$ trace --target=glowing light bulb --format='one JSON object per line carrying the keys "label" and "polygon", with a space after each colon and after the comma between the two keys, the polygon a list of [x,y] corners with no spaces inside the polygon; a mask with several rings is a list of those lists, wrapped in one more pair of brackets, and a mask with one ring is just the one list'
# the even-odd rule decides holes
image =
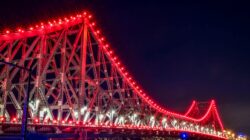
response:
{"label": "glowing light bulb", "polygon": [[2,122],[6,119],[2,116],[0,118],[1,123]]}
{"label": "glowing light bulb", "polygon": [[17,118],[15,117],[11,120],[14,122],[18,121],[17,120]]}
{"label": "glowing light bulb", "polygon": [[80,114],[84,114],[84,113],[87,109],[87,107],[85,106],[83,107],[82,107],[80,111],[82,113]]}
{"label": "glowing light bulb", "polygon": [[53,120],[53,123],[56,124],[57,122],[57,120]]}
{"label": "glowing light bulb", "polygon": [[37,118],[34,120],[36,124],[37,122],[38,124],[39,120]]}

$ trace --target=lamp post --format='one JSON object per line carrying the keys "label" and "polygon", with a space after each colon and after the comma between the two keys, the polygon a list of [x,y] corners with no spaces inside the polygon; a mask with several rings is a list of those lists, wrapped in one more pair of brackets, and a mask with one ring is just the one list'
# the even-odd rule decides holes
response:
{"label": "lamp post", "polygon": [[27,129],[27,114],[28,110],[29,96],[30,88],[31,78],[32,70],[28,68],[23,67],[12,63],[7,62],[3,60],[0,60],[0,62],[14,67],[27,71],[29,74],[28,78],[28,82],[27,93],[25,94],[24,101],[23,109],[22,120],[21,130],[21,134],[24,138],[25,139],[26,139]]}

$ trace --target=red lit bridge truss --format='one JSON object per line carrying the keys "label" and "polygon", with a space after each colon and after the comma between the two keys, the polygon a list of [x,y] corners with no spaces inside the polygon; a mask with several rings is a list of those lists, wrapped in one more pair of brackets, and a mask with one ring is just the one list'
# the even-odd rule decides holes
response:
{"label": "red lit bridge truss", "polygon": [[[91,14],[85,13],[65,18],[53,20],[24,29],[19,28],[15,31],[9,30],[4,31],[0,36],[0,59],[7,62],[31,69],[32,69],[31,80],[31,89],[29,94],[28,127],[29,131],[44,133],[54,133],[79,132],[83,130],[99,132],[129,133],[173,136],[177,136],[182,132],[186,132],[191,136],[212,139],[225,139],[223,132],[224,128],[217,111],[215,101],[205,103],[193,102],[186,114],[180,114],[168,111],[151,99],[135,81],[130,75],[114,53],[93,20]],[[29,73],[19,68],[3,64],[0,64],[0,133],[16,133],[20,128],[23,110],[24,99],[27,89]]]}

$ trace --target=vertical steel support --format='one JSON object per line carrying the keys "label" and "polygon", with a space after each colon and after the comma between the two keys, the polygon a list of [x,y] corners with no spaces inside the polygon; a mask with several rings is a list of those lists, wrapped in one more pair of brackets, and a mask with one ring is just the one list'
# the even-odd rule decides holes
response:
{"label": "vertical steel support", "polygon": [[[6,107],[7,97],[9,90],[10,84],[9,86],[10,82],[9,80],[10,72],[10,68],[8,64],[5,68],[6,68],[6,72],[5,70],[6,77],[4,79],[4,85],[3,100],[3,106],[2,110],[3,109],[2,113],[3,117],[5,117]],[[5,59],[6,62],[9,62],[11,57],[12,43],[11,41],[9,44],[9,46],[7,51],[7,57]]]}
{"label": "vertical steel support", "polygon": [[[39,88],[42,88],[41,83],[41,79],[43,79],[41,76],[42,69],[43,63],[43,56],[44,58],[43,52],[43,48],[45,48],[44,45],[45,45],[44,41],[46,41],[45,38],[44,34],[41,38],[40,42],[38,57],[37,55],[38,61],[37,72],[35,86],[37,94],[36,96],[39,95]],[[39,111],[38,113],[37,111],[38,114],[35,114],[39,116]],[[43,100],[42,102],[44,102]],[[41,119],[40,117],[39,119]]]}
{"label": "vertical steel support", "polygon": [[78,114],[79,114],[78,121],[81,121],[82,120],[81,111],[81,107],[83,106],[84,102],[85,86],[86,70],[86,63],[87,47],[87,35],[88,31],[87,33],[88,28],[87,27],[86,21],[85,19],[83,25],[84,27],[81,38],[81,63],[80,67],[81,71],[80,76],[80,85],[79,98],[78,107],[79,111]]}
{"label": "vertical steel support", "polygon": [[[61,64],[60,68],[61,66],[60,72],[61,70],[60,77],[60,82],[61,80],[60,84],[61,88],[60,89],[60,93],[58,103],[59,108],[58,111],[58,121],[61,121],[62,117],[63,110],[61,106],[62,106],[63,102],[64,91],[64,87],[63,89],[65,82],[65,69],[66,53],[66,47],[67,35],[67,31],[65,31],[63,42],[61,49],[61,57],[60,62],[61,60],[60,64]],[[72,105],[71,107],[73,108]]]}
{"label": "vertical steel support", "polygon": [[[5,116],[6,107],[7,95],[9,90],[8,85],[9,87],[8,83],[9,85],[9,78],[8,80],[9,74],[9,66],[6,66],[6,77],[4,79],[4,87],[3,98],[2,96],[3,100],[3,104],[2,109],[4,109],[0,111],[2,111],[2,114],[1,114],[4,118]],[[8,60],[10,59],[6,59],[6,62],[10,61]]]}

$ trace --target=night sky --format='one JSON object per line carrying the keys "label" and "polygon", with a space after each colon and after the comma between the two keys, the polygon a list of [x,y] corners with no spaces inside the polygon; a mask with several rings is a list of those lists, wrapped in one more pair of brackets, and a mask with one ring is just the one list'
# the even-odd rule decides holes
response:
{"label": "night sky", "polygon": [[93,1],[77,0],[41,0],[40,2],[28,0],[23,1],[19,0],[8,0],[8,2],[1,1],[0,6],[0,29],[22,27],[48,20],[54,17],[59,17],[80,12],[85,9],[92,12],[94,17],[117,54],[138,82],[150,95],[161,104],[172,110],[179,112],[184,112],[193,99],[200,101],[204,101],[216,99],[225,127],[235,130],[237,132],[244,132],[250,134],[250,63],[250,12],[248,3],[244,3],[232,2],[227,0],[210,2],[201,1],[197,2],[185,1],[165,1],[129,0],[122,1],[118,0]]}

